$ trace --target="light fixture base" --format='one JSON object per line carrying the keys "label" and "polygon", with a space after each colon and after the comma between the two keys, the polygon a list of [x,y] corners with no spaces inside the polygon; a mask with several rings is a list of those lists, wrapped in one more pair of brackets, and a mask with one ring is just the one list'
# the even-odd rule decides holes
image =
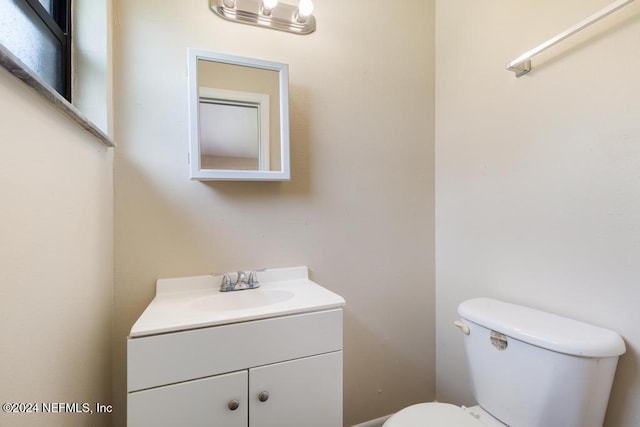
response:
{"label": "light fixture base", "polygon": [[316,21],[314,16],[310,15],[305,18],[304,22],[300,22],[297,7],[292,5],[280,2],[272,9],[269,15],[262,14],[262,0],[235,0],[235,7],[229,7],[225,5],[225,0],[210,0],[210,6],[212,11],[221,18],[231,21],[267,28],[279,30],[301,35],[308,34],[314,32],[316,28]]}

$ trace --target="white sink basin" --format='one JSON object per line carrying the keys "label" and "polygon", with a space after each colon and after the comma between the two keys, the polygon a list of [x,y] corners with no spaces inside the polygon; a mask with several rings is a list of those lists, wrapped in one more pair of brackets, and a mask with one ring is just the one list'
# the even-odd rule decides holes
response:
{"label": "white sink basin", "polygon": [[207,311],[232,311],[253,309],[283,302],[292,298],[296,295],[293,292],[279,289],[270,289],[262,287],[255,289],[249,289],[240,291],[220,292],[194,299],[190,306],[192,309]]}
{"label": "white sink basin", "polygon": [[133,326],[130,333],[132,338],[157,334],[268,318],[294,314],[339,308],[345,305],[345,299],[308,279],[308,267],[295,267],[291,268],[269,269],[258,273],[260,288],[226,292],[219,292],[221,277],[205,276],[198,276],[157,280],[156,296]]}

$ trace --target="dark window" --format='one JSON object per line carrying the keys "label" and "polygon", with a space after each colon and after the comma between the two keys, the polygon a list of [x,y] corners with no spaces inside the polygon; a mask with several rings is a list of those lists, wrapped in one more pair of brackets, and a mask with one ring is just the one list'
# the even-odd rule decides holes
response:
{"label": "dark window", "polygon": [[0,42],[44,81],[71,102],[71,0],[0,0]]}

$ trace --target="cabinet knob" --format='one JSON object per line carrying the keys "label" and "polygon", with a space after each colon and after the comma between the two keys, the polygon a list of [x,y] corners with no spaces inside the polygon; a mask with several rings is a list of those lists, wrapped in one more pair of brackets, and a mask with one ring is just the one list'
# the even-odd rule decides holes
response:
{"label": "cabinet knob", "polygon": [[269,393],[265,391],[263,391],[259,393],[258,398],[260,402],[266,402],[269,398]]}
{"label": "cabinet knob", "polygon": [[230,401],[229,400],[228,407],[231,411],[235,411],[239,406],[239,401],[235,399]]}

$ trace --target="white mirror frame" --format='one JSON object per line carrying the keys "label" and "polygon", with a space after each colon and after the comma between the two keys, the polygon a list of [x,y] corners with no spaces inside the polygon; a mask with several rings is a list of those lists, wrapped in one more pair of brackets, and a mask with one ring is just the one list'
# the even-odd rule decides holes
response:
{"label": "white mirror frame", "polygon": [[[190,175],[191,180],[266,181],[277,181],[290,180],[289,129],[288,94],[288,68],[287,64],[212,52],[188,48],[189,106],[190,149],[189,153]],[[272,144],[280,143],[280,159],[281,169],[276,171],[264,170],[237,170],[201,169],[201,151],[199,137],[199,103],[200,99],[198,79],[198,60],[210,61],[246,67],[250,67],[278,72],[279,78],[279,111],[280,141],[271,141]]]}

